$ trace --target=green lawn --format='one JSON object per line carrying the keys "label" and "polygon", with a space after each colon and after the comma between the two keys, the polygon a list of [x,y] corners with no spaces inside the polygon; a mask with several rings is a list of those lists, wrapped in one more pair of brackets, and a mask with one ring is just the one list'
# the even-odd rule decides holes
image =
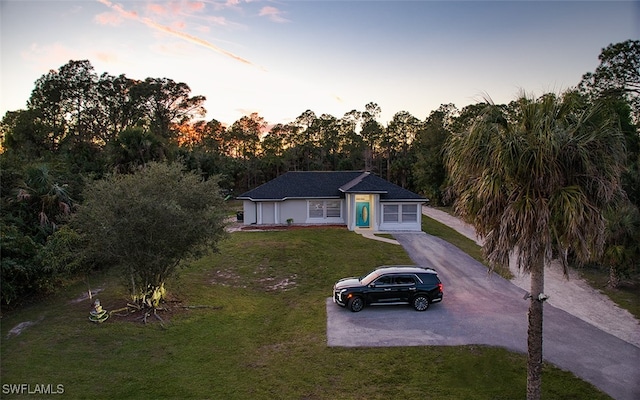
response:
{"label": "green lawn", "polygon": [[584,267],[578,270],[582,277],[592,286],[607,296],[619,306],[627,310],[638,319],[640,320],[640,276],[637,274],[633,277],[623,281],[618,288],[612,289],[607,286],[608,276],[603,270],[592,267]]}
{"label": "green lawn", "polygon": [[[526,379],[525,356],[501,349],[478,346],[373,348],[329,348],[326,344],[326,322],[325,301],[335,280],[344,276],[361,274],[378,265],[411,262],[400,246],[373,241],[343,229],[308,229],[277,232],[238,232],[222,244],[220,253],[199,260],[167,286],[173,297],[173,311],[162,315],[170,320],[163,329],[157,322],[146,325],[113,316],[100,326],[88,322],[90,302],[71,303],[85,288],[78,284],[43,302],[5,314],[1,321],[1,384],[64,384],[64,396],[51,396],[47,398],[128,399],[413,399],[424,398],[453,399],[517,399],[525,397]],[[543,397],[557,399],[605,399],[609,397],[569,373],[546,365],[543,380]],[[93,285],[105,289],[98,296],[107,310],[123,307],[126,299],[116,277],[108,275],[92,278]],[[39,321],[19,335],[6,338],[10,329],[23,321]],[[14,396],[3,393],[2,398],[43,398],[24,395]]]}

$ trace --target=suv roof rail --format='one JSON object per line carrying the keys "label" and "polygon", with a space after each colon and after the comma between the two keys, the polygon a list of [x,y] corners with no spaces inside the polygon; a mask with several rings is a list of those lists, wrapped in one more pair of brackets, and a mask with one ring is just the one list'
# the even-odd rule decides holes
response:
{"label": "suv roof rail", "polygon": [[388,269],[410,269],[423,270],[427,272],[436,273],[438,272],[434,269],[430,267],[426,267],[417,265],[381,265],[383,266],[376,267],[375,270]]}

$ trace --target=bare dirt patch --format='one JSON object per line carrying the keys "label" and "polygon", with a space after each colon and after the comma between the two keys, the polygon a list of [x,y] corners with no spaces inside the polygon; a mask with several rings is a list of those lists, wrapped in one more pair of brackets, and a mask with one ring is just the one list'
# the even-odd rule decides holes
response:
{"label": "bare dirt patch", "polygon": [[24,330],[42,321],[43,317],[42,317],[36,321],[26,321],[22,322],[15,326],[9,331],[7,335],[7,339],[11,338],[11,337],[20,335]]}
{"label": "bare dirt patch", "polygon": [[265,287],[267,291],[286,291],[296,286],[296,282],[295,280],[297,276],[295,274],[290,277],[286,277],[283,279],[272,277],[268,277],[264,278],[259,281]]}
{"label": "bare dirt patch", "polygon": [[223,269],[214,271],[212,278],[208,281],[213,285],[218,285],[242,288],[252,287],[258,290],[267,291],[286,291],[296,287],[297,274],[293,274],[288,276],[276,276],[270,275],[263,266],[258,266],[254,272],[255,278],[249,282],[246,278],[242,277],[231,269]]}

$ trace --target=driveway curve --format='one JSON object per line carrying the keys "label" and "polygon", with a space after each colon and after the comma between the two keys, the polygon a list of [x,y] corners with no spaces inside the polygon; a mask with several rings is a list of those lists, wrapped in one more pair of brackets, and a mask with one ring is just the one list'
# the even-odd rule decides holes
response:
{"label": "driveway curve", "polygon": [[[416,265],[435,268],[444,284],[444,300],[421,314],[408,307],[370,307],[359,313],[354,313],[337,306],[327,299],[327,340],[329,346],[354,347],[446,345],[463,345],[476,344],[501,347],[526,354],[528,300],[524,300],[525,291],[496,274],[488,274],[486,267],[444,240],[420,232],[393,234],[405,249]],[[545,360],[591,383],[614,398],[621,400],[640,400],[640,348],[601,330],[578,318],[547,303],[544,309],[544,327],[543,350]]]}

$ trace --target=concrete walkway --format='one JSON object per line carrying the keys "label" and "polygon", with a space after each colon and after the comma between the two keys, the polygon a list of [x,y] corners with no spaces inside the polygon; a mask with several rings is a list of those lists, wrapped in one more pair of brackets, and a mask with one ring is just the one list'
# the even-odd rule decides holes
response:
{"label": "concrete walkway", "polygon": [[399,245],[401,244],[397,241],[397,240],[389,238],[382,237],[375,235],[378,234],[384,234],[384,232],[378,232],[374,233],[370,231],[357,231],[359,230],[355,231],[355,232],[366,238],[392,244]]}

